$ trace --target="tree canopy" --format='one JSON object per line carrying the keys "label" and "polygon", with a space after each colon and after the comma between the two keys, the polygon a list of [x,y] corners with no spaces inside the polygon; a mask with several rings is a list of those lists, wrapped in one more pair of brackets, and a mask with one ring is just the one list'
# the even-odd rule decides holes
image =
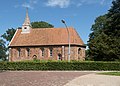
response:
{"label": "tree canopy", "polygon": [[6,58],[6,48],[5,43],[1,38],[0,40],[0,59],[1,59],[5,60]]}
{"label": "tree canopy", "polygon": [[3,37],[3,39],[4,39],[9,42],[10,42],[16,30],[17,29],[11,28],[10,30],[10,28],[7,30],[6,31],[1,37]]}
{"label": "tree canopy", "polygon": [[90,58],[93,60],[101,61],[99,60],[106,61],[111,61],[120,60],[120,37],[119,39],[120,35],[120,0],[117,0],[112,2],[113,4],[111,8],[110,9],[107,14],[100,16],[95,20],[95,24],[93,24],[91,29],[92,33],[91,32],[89,36],[88,47],[89,47],[88,54],[89,58]]}
{"label": "tree canopy", "polygon": [[33,29],[36,28],[53,28],[54,26],[53,25],[43,21],[38,21],[40,22],[32,22],[31,24]]}
{"label": "tree canopy", "polygon": [[[8,30],[6,30],[6,32],[2,35],[1,36],[3,39],[0,39],[0,57],[1,59],[6,60],[6,57],[7,57],[6,51],[7,52],[8,48],[5,46],[6,45],[6,42],[10,42],[16,30],[16,29],[13,28],[9,28]],[[6,42],[4,40],[6,40]],[[3,39],[5,39],[3,40]]]}

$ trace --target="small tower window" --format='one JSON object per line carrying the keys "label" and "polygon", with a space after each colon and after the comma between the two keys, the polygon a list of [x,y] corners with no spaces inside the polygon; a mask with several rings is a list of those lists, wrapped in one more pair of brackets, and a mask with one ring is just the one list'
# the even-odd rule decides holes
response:
{"label": "small tower window", "polygon": [[27,29],[27,27],[24,27],[24,29]]}

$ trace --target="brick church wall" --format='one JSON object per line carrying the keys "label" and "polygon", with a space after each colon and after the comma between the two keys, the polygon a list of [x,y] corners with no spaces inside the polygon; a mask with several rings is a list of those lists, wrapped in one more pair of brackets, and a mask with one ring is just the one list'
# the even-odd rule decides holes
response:
{"label": "brick church wall", "polygon": [[[19,55],[18,48],[16,47],[14,48],[10,48],[9,53],[10,51],[9,60],[12,61],[16,61],[29,60],[33,60],[35,56],[37,58],[35,59],[46,60],[58,60],[58,54],[61,55],[62,59],[63,60],[68,60],[68,46],[48,46],[44,47],[29,47],[30,50],[29,55],[28,57],[28,53],[27,49],[28,47],[19,48],[20,50],[20,57]],[[84,59],[85,55],[85,48],[83,48],[75,46],[71,46],[71,60],[84,60],[85,58]],[[42,49],[44,49],[44,56],[42,56]],[[52,56],[50,56],[50,49],[52,49]],[[80,53],[78,53],[78,49],[80,48]]]}

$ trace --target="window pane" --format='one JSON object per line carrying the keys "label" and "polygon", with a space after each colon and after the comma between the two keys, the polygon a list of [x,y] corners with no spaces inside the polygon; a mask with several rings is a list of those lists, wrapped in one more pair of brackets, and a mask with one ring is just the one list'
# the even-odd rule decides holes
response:
{"label": "window pane", "polygon": [[19,47],[18,52],[18,57],[20,57],[20,55],[21,49]]}
{"label": "window pane", "polygon": [[27,48],[27,54],[29,57],[30,53],[30,48]]}
{"label": "window pane", "polygon": [[44,49],[42,49],[42,56],[44,56]]}
{"label": "window pane", "polygon": [[53,52],[52,54],[52,49],[50,49],[50,56],[52,56]]}

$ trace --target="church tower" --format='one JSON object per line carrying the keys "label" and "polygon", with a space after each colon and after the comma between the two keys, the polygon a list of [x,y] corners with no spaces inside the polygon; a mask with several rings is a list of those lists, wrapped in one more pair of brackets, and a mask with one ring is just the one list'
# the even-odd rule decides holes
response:
{"label": "church tower", "polygon": [[28,8],[26,8],[26,17],[24,22],[22,26],[22,33],[30,33],[31,27],[30,20],[28,14]]}

